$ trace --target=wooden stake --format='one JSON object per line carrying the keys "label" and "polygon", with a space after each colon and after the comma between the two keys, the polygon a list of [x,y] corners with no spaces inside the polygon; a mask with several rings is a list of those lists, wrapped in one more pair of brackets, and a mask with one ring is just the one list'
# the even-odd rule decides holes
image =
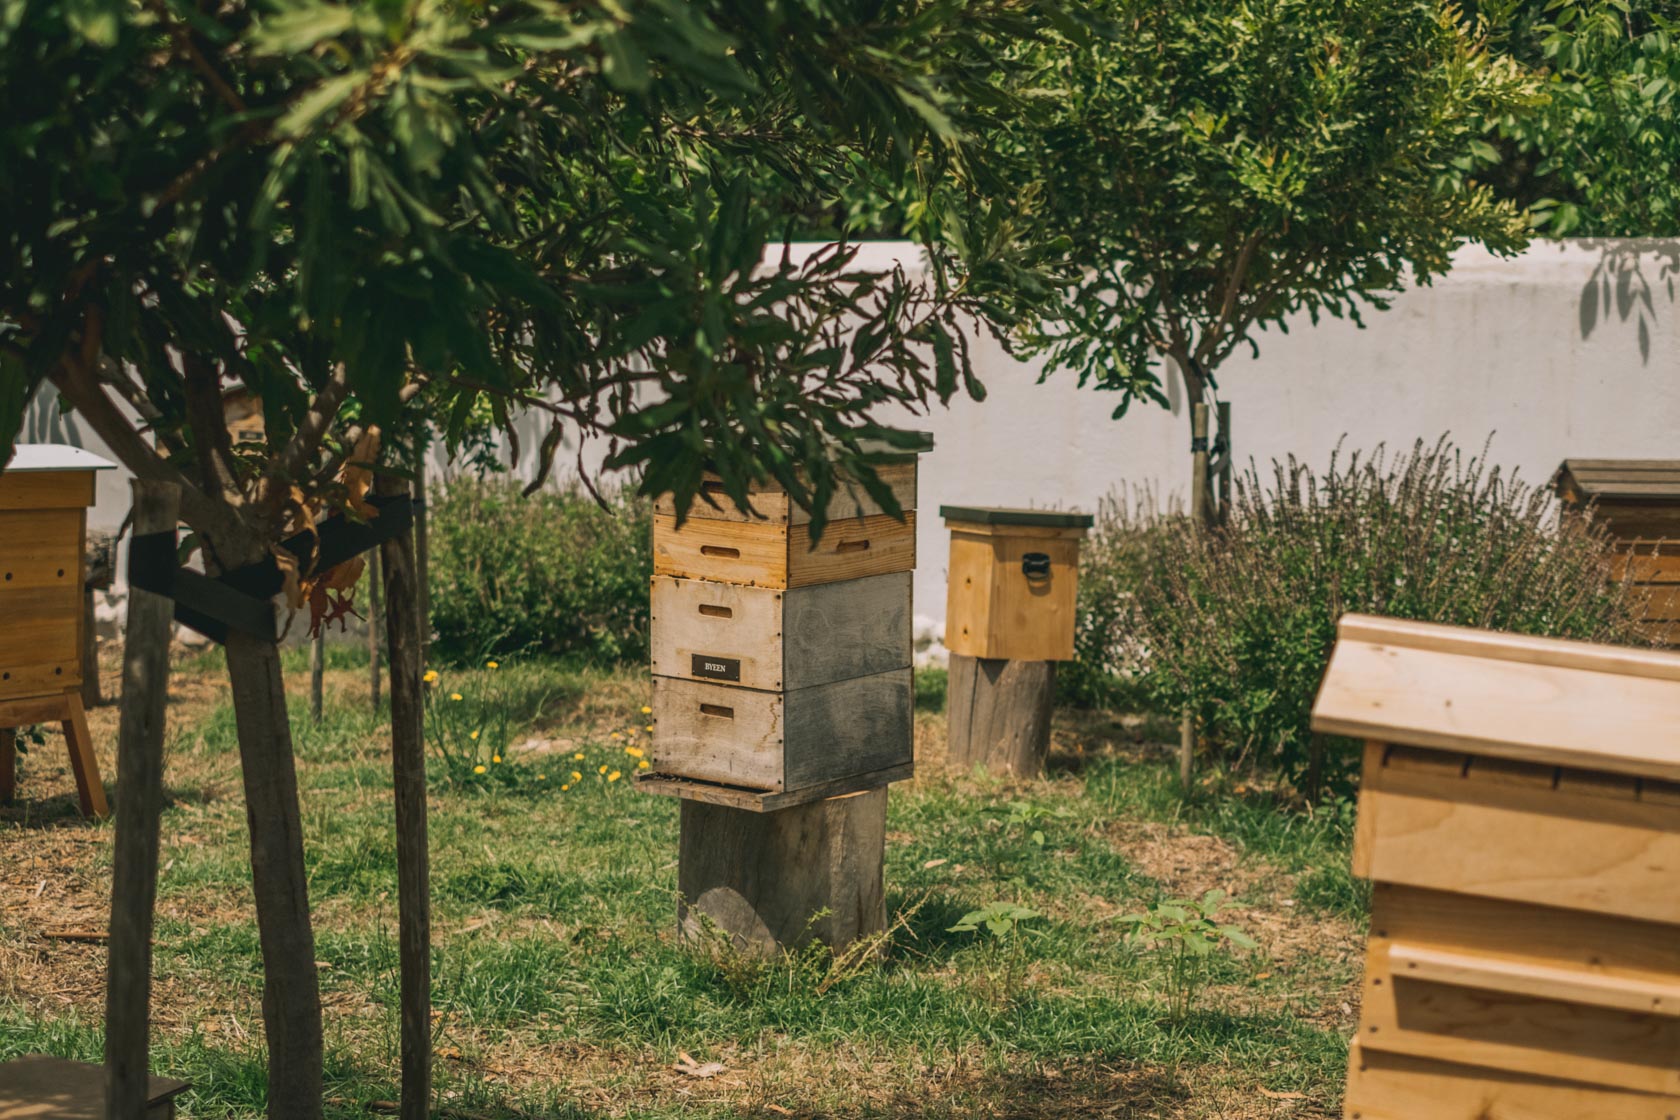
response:
{"label": "wooden stake", "polygon": [[1217,406],[1218,434],[1223,447],[1219,462],[1218,482],[1218,508],[1216,516],[1219,524],[1224,525],[1229,517],[1231,500],[1234,456],[1231,422],[1231,406],[1229,402],[1220,401]]}
{"label": "wooden stake", "polygon": [[[397,848],[401,1045],[401,1117],[405,1120],[426,1120],[430,1113],[431,1075],[429,858],[424,743],[421,620],[414,537],[405,532],[382,544],[380,552],[384,567],[386,632],[389,646],[395,816]],[[376,480],[376,492],[387,495],[402,494],[404,482],[384,475]]]}
{"label": "wooden stake", "polygon": [[887,790],[883,788],[765,813],[684,800],[681,806],[679,873],[679,927],[685,937],[703,937],[709,923],[742,952],[770,957],[816,940],[837,950],[885,928],[884,873]]}
{"label": "wooden stake", "polygon": [[965,773],[978,765],[993,773],[1031,779],[1043,774],[1049,747],[1056,678],[1056,662],[978,658],[954,653],[949,658],[949,766]]}
{"label": "wooden stake", "polygon": [[310,656],[310,719],[315,724],[321,724],[323,717],[324,652],[324,628],[311,639]]}
{"label": "wooden stake", "polygon": [[369,590],[367,624],[367,643],[369,663],[370,706],[376,713],[380,705],[381,681],[380,624],[380,555],[375,552],[369,554],[368,572]]}
{"label": "wooden stake", "polygon": [[[108,967],[105,1052],[107,1120],[144,1120],[149,1111],[149,1044],[151,949],[162,801],[163,749],[169,668],[168,651],[174,604],[166,597],[131,586],[129,592],[117,756],[120,808],[115,827]],[[132,482],[134,533],[173,532],[178,522],[179,490],[173,484],[137,479]]]}
{"label": "wooden stake", "polygon": [[[1202,401],[1191,405],[1192,452],[1191,515],[1193,524],[1199,529],[1207,528],[1211,521],[1210,495],[1208,469],[1209,406]],[[1196,743],[1195,721],[1188,711],[1181,715],[1179,769],[1181,789],[1187,794],[1192,789]]]}

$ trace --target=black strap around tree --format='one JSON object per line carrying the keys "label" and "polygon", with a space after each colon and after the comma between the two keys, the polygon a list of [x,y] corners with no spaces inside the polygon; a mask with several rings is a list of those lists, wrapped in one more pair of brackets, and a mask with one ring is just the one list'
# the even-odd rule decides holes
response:
{"label": "black strap around tree", "polygon": [[[178,565],[176,533],[168,532],[137,535],[131,540],[128,558],[129,585],[174,599],[174,619],[221,645],[232,629],[274,641],[278,636],[271,601],[284,587],[284,577],[274,557],[213,577]],[[323,572],[395,537],[410,526],[420,502],[406,495],[369,497],[365,500],[379,511],[379,516],[363,523],[337,513],[318,524],[315,532],[300,533],[281,542],[281,547],[296,557],[299,571]]]}

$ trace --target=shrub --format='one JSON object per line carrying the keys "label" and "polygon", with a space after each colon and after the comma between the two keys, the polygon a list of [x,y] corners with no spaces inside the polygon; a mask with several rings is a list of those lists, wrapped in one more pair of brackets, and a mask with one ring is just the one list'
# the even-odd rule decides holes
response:
{"label": "shrub", "polygon": [[493,655],[547,655],[603,663],[647,656],[651,569],[651,507],[646,501],[623,493],[608,495],[606,509],[580,489],[544,490],[526,498],[513,480],[465,478],[450,483],[434,503],[430,519],[430,596],[435,656],[446,662],[465,663]]}
{"label": "shrub", "polygon": [[1129,597],[1121,596],[1105,635],[1086,639],[1107,662],[1135,675],[1160,711],[1192,711],[1211,746],[1226,749],[1234,763],[1259,762],[1300,781],[1314,759],[1309,713],[1333,643],[1336,621],[1344,612],[1360,612],[1522,633],[1627,644],[1651,644],[1638,630],[1638,604],[1625,585],[1609,580],[1609,545],[1602,530],[1557,513],[1550,496],[1487,464],[1485,456],[1468,458],[1444,440],[1390,461],[1383,453],[1341,461],[1339,451],[1322,477],[1292,459],[1263,476],[1253,467],[1237,481],[1229,519],[1219,531],[1197,532],[1184,517],[1166,517],[1142,525],[1115,509],[1105,520],[1104,531],[1126,534],[1142,575]]}

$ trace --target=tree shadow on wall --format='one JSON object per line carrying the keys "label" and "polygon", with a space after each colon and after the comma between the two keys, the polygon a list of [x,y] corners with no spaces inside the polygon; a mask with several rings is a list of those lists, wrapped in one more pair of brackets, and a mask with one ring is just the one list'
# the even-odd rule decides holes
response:
{"label": "tree shadow on wall", "polygon": [[1635,328],[1642,364],[1650,364],[1652,330],[1658,319],[1659,296],[1665,306],[1675,303],[1676,279],[1680,272],[1680,242],[1667,239],[1582,239],[1582,245],[1601,254],[1592,274],[1583,287],[1577,307],[1582,340],[1588,339],[1600,325],[1608,323],[1612,317]]}

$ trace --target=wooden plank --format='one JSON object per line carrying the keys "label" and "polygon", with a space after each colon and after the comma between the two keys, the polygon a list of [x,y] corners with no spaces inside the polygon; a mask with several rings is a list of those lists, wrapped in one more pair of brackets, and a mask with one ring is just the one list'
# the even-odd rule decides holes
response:
{"label": "wooden plank", "polygon": [[[106,1120],[105,1070],[100,1066],[43,1055],[28,1055],[0,1064],[0,1120]],[[152,1076],[149,1080],[147,1120],[167,1120],[174,1115],[173,1099],[189,1087],[187,1082]]]}
{"label": "wooden plank", "polygon": [[71,768],[77,787],[79,805],[84,816],[102,819],[110,815],[106,796],[79,691],[68,691],[65,695],[67,714],[62,726],[70,757]]}
{"label": "wooden plank", "polygon": [[1669,1018],[1680,1018],[1680,977],[1671,976],[1660,982],[1609,975],[1582,968],[1544,964],[1494,954],[1469,952],[1404,941],[1389,942],[1384,966],[1394,979],[1405,979]]}
{"label": "wooden plank", "polygon": [[1356,1039],[1350,1049],[1349,1075],[1343,1115],[1349,1120],[1675,1120],[1680,1114],[1680,1097],[1595,1088],[1564,1081],[1366,1049]]}
{"label": "wooden plank", "polygon": [[808,529],[795,529],[787,563],[788,587],[800,587],[888,573],[909,572],[915,568],[915,511],[905,511],[905,521],[882,515],[831,521],[820,540],[813,542]]}
{"label": "wooden plank", "polygon": [[[1680,780],[1680,679],[1620,671],[1608,666],[1680,668],[1680,658],[1641,651],[1610,651],[1604,658],[1591,653],[1587,659],[1606,668],[1587,670],[1459,652],[1387,645],[1345,637],[1337,643],[1314,709],[1313,730],[1531,762]],[[1605,719],[1614,712],[1616,733],[1605,735]]]}
{"label": "wooden plank", "polygon": [[678,531],[674,517],[656,514],[653,527],[654,574],[785,589],[788,582],[788,530],[786,526],[707,519],[691,519]]}
{"label": "wooden plank", "polygon": [[[987,626],[986,657],[1030,661],[1072,660],[1074,652],[1079,546],[1078,540],[1022,536],[998,537],[993,572],[992,603]],[[1048,558],[1048,575],[1029,576],[1023,567],[1025,557]]]}
{"label": "wooden plank", "polygon": [[0,697],[21,697],[80,686],[83,671],[79,641],[81,629],[81,593],[68,579],[61,588],[0,592]]}
{"label": "wooden plank", "polygon": [[912,574],[907,571],[788,590],[784,595],[781,633],[783,688],[794,691],[894,670],[908,670],[913,663]]}
{"label": "wooden plank", "polygon": [[1056,665],[1055,661],[1014,661],[978,658],[952,653],[949,666],[949,700],[948,763],[953,770],[964,773],[978,767],[990,773],[1034,780],[1042,775],[1047,760],[1054,703]]}
{"label": "wooden plank", "polygon": [[969,521],[951,521],[950,525],[951,531],[992,538],[1011,538],[1020,537],[1045,540],[1080,541],[1088,535],[1088,529],[1077,527],[989,523]]}
{"label": "wooden plank", "polygon": [[1562,793],[1636,800],[1638,796],[1640,779],[1628,775],[1564,767],[1558,770],[1555,788]]}
{"label": "wooden plank", "polygon": [[1376,826],[1377,807],[1373,798],[1367,796],[1367,790],[1373,783],[1369,776],[1384,768],[1390,748],[1387,744],[1376,740],[1368,740],[1363,747],[1362,772],[1365,778],[1361,783],[1358,798],[1351,866],[1352,873],[1359,878],[1370,880],[1374,845],[1377,837]]}
{"label": "wooden plank", "polygon": [[1522,761],[1471,755],[1464,776],[1469,780],[1544,789],[1556,788],[1559,768]]}
{"label": "wooden plank", "polygon": [[1680,618],[1680,586],[1668,584],[1634,584],[1629,589],[1629,594],[1641,611],[1645,619],[1664,621]]}
{"label": "wooden plank", "polygon": [[13,728],[44,722],[60,722],[67,718],[68,708],[66,693],[56,692],[37,696],[6,699],[0,699],[0,727]]}
{"label": "wooden plank", "polygon": [[1680,893],[1671,888],[1680,876],[1680,813],[1665,805],[1420,775],[1386,768],[1366,772],[1361,797],[1361,814],[1370,818],[1359,838],[1360,872],[1378,881],[1680,924]]}
{"label": "wooden plank", "polygon": [[0,511],[81,509],[93,505],[95,500],[95,474],[90,470],[19,472],[8,470],[0,474]]}
{"label": "wooden plank", "polygon": [[1639,796],[1641,801],[1657,805],[1680,807],[1680,783],[1669,782],[1653,779],[1642,779]]}
{"label": "wooden plank", "polygon": [[1464,778],[1472,759],[1461,751],[1431,749],[1396,745],[1389,748],[1384,760],[1384,766],[1393,770],[1434,776],[1444,778]]}
{"label": "wooden plank", "polygon": [[1660,585],[1680,583],[1680,555],[1647,555],[1629,553],[1612,555],[1609,564],[1611,579],[1619,581],[1626,578],[1637,584],[1651,584]]}
{"label": "wooden plank", "polygon": [[975,533],[953,531],[951,540],[947,578],[947,605],[945,644],[951,654],[978,658],[984,652],[990,627],[992,597],[991,590],[995,553],[991,537]]}
{"label": "wooden plank", "polygon": [[[779,484],[772,482],[752,484],[748,491],[753,514],[739,509],[724,491],[719,477],[708,472],[699,496],[689,510],[688,517],[732,521],[760,521],[783,525],[804,525],[811,521],[811,513],[797,505]],[[886,511],[859,483],[843,477],[830,501],[828,512],[830,518],[837,520],[882,514]],[[892,492],[903,511],[916,509],[918,464],[912,461],[878,467],[877,474]],[[656,500],[656,513],[675,517],[675,498],[667,493]]]}
{"label": "wooden plank", "polygon": [[56,587],[74,582],[79,589],[77,557],[83,552],[82,535],[83,511],[79,510],[31,510],[0,512],[0,593]]}
{"label": "wooden plank", "polygon": [[695,800],[681,803],[679,873],[679,925],[685,936],[706,942],[715,930],[742,952],[774,957],[814,941],[838,950],[885,927],[884,862],[887,790],[881,789],[764,813],[748,812]]}
{"label": "wooden plank", "polygon": [[1422,943],[1552,967],[1567,967],[1656,986],[1680,983],[1680,940],[1673,926],[1609,914],[1535,906],[1527,903],[1416,888],[1392,883],[1374,884],[1370,925],[1373,956],[1391,941]]}
{"label": "wooden plank", "polygon": [[1391,982],[1366,986],[1359,1037],[1366,1052],[1380,1050],[1589,1084],[1650,1093],[1680,1094],[1680,1020],[1393,976]]}
{"label": "wooden plank", "polygon": [[[656,675],[689,679],[718,679],[717,674],[733,672],[740,687],[772,691],[784,688],[784,599],[804,592],[789,592],[711,581],[655,576],[652,582],[650,640],[652,671]],[[703,663],[696,674],[696,656],[721,667],[708,674]]]}
{"label": "wooden plank", "polygon": [[755,812],[769,812],[861,791],[880,788],[891,783],[908,780],[914,776],[914,763],[905,763],[885,770],[864,774],[856,774],[796,790],[773,793],[669,776],[647,771],[636,776],[635,783],[639,791],[683,798]]}
{"label": "wooden plank", "polygon": [[913,756],[913,701],[912,670],[909,667],[786,693],[784,790],[796,790],[861,773],[868,773],[910,763]]}
{"label": "wooden plank", "polygon": [[655,773],[770,791],[783,790],[783,694],[735,688],[706,682],[656,676],[653,699],[655,727],[651,760]]}
{"label": "wooden plank", "polygon": [[1399,649],[1416,649],[1478,657],[1521,664],[1593,671],[1680,682],[1680,654],[1630,647],[1612,646],[1579,641],[1545,638],[1349,613],[1338,622],[1338,642],[1367,643]]}

